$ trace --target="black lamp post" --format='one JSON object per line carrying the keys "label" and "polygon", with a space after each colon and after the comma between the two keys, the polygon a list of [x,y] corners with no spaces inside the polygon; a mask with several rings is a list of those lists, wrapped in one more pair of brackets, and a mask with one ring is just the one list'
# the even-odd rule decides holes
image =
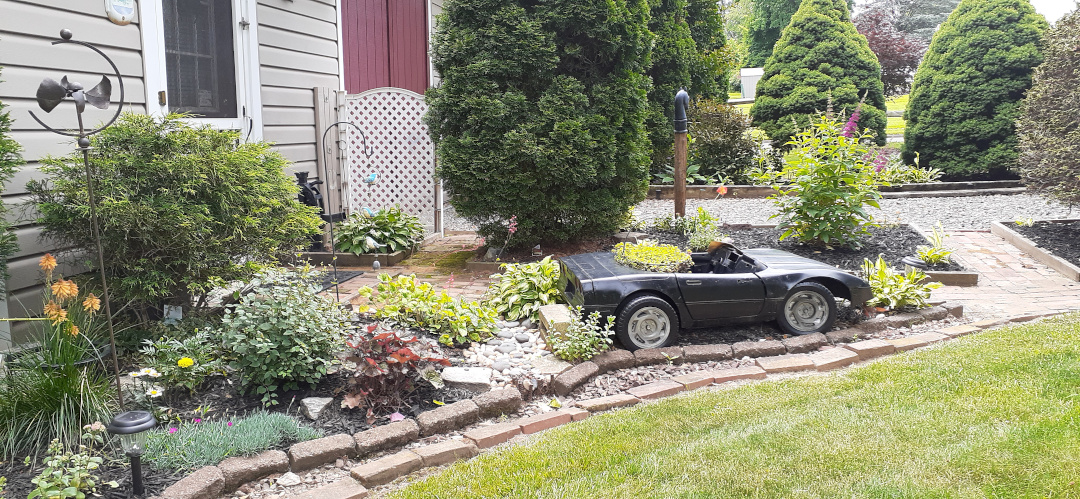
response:
{"label": "black lamp post", "polygon": [[135,496],[142,496],[145,491],[142,478],[141,465],[141,456],[145,451],[146,431],[156,426],[157,422],[151,413],[146,411],[127,411],[116,415],[106,428],[109,433],[119,436],[122,449],[131,460],[133,492]]}

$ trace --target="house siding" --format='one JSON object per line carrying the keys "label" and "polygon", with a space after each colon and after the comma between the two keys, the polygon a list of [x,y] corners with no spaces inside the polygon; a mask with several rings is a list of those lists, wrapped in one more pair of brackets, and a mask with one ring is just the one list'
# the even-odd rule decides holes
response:
{"label": "house siding", "polygon": [[338,15],[335,0],[259,0],[257,10],[263,129],[263,139],[276,143],[275,149],[294,163],[291,171],[307,171],[316,177],[316,134],[321,132],[316,129],[314,87],[339,88],[338,31]]}
{"label": "house siding", "polygon": [[[52,46],[62,28],[72,29],[75,40],[91,42],[113,59],[124,78],[126,110],[139,113],[146,113],[139,23],[120,27],[108,21],[101,1],[69,0],[30,1],[18,0],[0,0],[0,80],[0,100],[6,104],[14,121],[11,136],[22,145],[25,164],[3,190],[3,202],[12,209],[8,216],[15,225],[20,249],[9,262],[8,299],[8,317],[26,316],[29,310],[40,310],[41,302],[37,261],[44,252],[57,250],[38,238],[40,232],[32,223],[35,213],[18,207],[28,200],[25,187],[27,181],[41,177],[37,161],[45,155],[64,155],[74,152],[71,140],[44,130],[28,115],[31,110],[52,127],[75,128],[76,120],[70,105],[62,105],[50,115],[39,111],[34,96],[42,78],[58,79],[64,75],[89,87],[95,85],[102,74],[112,72],[105,61],[85,48],[71,44]],[[111,117],[113,107],[106,111],[89,108],[85,118],[90,125]],[[0,350],[6,348],[9,339],[7,333],[0,332]],[[113,106],[119,104],[119,92],[114,80]],[[18,327],[11,338],[17,343],[23,339]],[[60,267],[68,273],[76,269]]]}

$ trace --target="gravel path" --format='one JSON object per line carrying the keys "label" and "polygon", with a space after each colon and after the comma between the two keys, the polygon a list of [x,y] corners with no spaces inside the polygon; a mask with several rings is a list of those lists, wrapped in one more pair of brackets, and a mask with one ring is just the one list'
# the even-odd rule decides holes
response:
{"label": "gravel path", "polygon": [[[981,229],[988,230],[992,221],[1012,221],[1022,218],[1032,218],[1036,220],[1060,218],[1074,218],[1080,216],[1080,210],[1070,210],[1063,205],[1040,197],[1026,194],[961,197],[941,197],[884,199],[880,201],[881,210],[870,208],[870,212],[876,219],[890,222],[913,223],[928,229],[940,220],[946,229]],[[715,200],[687,199],[687,213],[693,213],[700,206],[724,222],[731,224],[739,223],[762,224],[776,223],[768,219],[775,211],[772,202],[766,199],[728,199]],[[634,215],[639,220],[649,220],[673,213],[673,200],[645,200],[634,207]],[[475,230],[474,226],[456,215],[452,207],[447,204],[444,221],[447,230]]]}

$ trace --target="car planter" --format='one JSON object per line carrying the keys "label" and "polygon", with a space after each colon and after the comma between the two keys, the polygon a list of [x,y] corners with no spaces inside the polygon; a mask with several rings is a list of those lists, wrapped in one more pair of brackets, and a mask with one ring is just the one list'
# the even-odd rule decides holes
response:
{"label": "car planter", "polygon": [[728,324],[776,320],[784,331],[791,334],[805,334],[830,331],[837,315],[836,298],[848,299],[854,304],[863,304],[873,296],[870,286],[865,280],[825,264],[784,251],[772,249],[741,250],[729,244],[722,244],[708,252],[690,254],[694,265],[688,273],[665,273],[642,271],[616,263],[613,252],[598,252],[561,258],[559,288],[569,305],[583,307],[583,314],[598,312],[602,315],[615,317],[615,334],[627,349],[656,348],[674,344],[679,330]]}

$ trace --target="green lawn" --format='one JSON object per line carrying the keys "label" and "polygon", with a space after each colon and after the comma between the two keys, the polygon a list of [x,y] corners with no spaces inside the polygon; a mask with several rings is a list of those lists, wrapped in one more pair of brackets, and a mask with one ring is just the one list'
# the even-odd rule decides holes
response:
{"label": "green lawn", "polygon": [[1042,322],[989,331],[931,348],[893,356],[866,366],[832,374],[763,382],[726,390],[700,391],[660,402],[604,414],[541,434],[527,444],[508,447],[451,467],[392,495],[407,498],[452,497],[625,497],[772,497],[811,498],[1080,497],[1080,315],[1075,314]]}
{"label": "green lawn", "polygon": [[903,135],[905,128],[905,122],[904,118],[900,117],[887,117],[886,135],[895,135],[893,134]]}
{"label": "green lawn", "polygon": [[886,104],[887,110],[892,111],[904,111],[907,107],[909,95],[905,94],[906,95],[899,96],[886,100]]}

